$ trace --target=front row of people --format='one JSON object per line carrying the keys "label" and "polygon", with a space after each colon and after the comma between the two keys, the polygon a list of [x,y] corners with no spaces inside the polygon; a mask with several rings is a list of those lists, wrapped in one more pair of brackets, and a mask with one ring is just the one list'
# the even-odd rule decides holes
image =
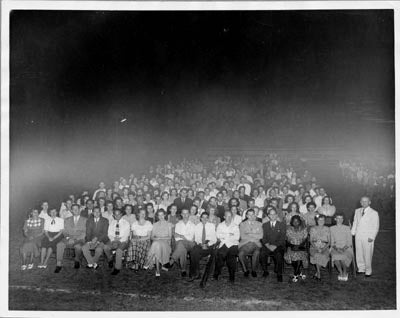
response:
{"label": "front row of people", "polygon": [[[203,212],[200,218],[201,222],[196,225],[189,220],[190,214],[187,209],[183,209],[181,214],[182,218],[175,226],[167,221],[164,210],[158,210],[158,221],[153,224],[146,220],[146,210],[139,211],[139,220],[131,224],[123,218],[121,210],[115,210],[113,220],[102,217],[99,208],[94,208],[93,215],[88,218],[80,216],[79,205],[72,205],[72,216],[64,220],[58,217],[55,209],[50,211],[50,217],[45,221],[38,217],[38,211],[34,210],[24,227],[26,239],[22,249],[23,262],[22,270],[33,268],[33,257],[38,255],[41,247],[41,261],[37,268],[46,268],[51,252],[56,251],[56,273],[61,272],[65,247],[73,248],[75,252],[75,268],[79,268],[82,255],[86,258],[89,268],[97,269],[100,256],[105,253],[110,268],[114,267],[112,274],[118,274],[121,269],[123,252],[128,249],[127,258],[133,270],[156,268],[156,277],[160,276],[160,271],[171,269],[176,263],[180,266],[182,278],[186,276],[187,254],[190,253],[190,265],[189,280],[200,279],[200,259],[215,252],[216,262],[213,279],[218,279],[225,262],[228,268],[230,281],[234,281],[235,277],[237,257],[242,265],[245,277],[257,277],[256,266],[261,263],[264,277],[269,276],[268,259],[272,257],[278,282],[282,281],[283,266],[285,261],[293,266],[293,282],[306,278],[301,269],[308,267],[308,261],[316,265],[315,279],[321,280],[320,268],[326,266],[331,256],[339,272],[338,280],[348,280],[347,268],[353,260],[353,251],[350,227],[343,225],[343,215],[338,213],[335,219],[337,224],[329,228],[324,226],[325,216],[320,214],[317,219],[317,225],[310,228],[305,227],[299,215],[292,216],[288,229],[285,222],[279,221],[277,211],[273,208],[268,211],[269,222],[262,223],[257,220],[254,211],[248,210],[246,219],[238,226],[233,220],[232,211],[225,212],[225,220],[216,226],[210,222],[208,212]],[[27,257],[30,253],[30,261],[27,265]],[[112,259],[115,252],[115,265]]]}

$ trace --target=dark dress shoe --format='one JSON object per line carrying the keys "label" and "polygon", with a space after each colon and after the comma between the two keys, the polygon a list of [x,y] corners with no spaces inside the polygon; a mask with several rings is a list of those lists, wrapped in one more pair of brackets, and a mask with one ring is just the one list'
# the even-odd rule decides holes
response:
{"label": "dark dress shoe", "polygon": [[282,275],[278,275],[277,277],[277,281],[279,282],[283,282],[283,276]]}
{"label": "dark dress shoe", "polygon": [[120,270],[114,268],[113,273],[112,271],[111,275],[115,275],[119,274]]}
{"label": "dark dress shoe", "polygon": [[248,271],[250,270],[246,270],[244,273],[245,278],[246,277],[249,277],[250,272]]}
{"label": "dark dress shoe", "polygon": [[231,275],[230,274],[229,281],[230,283],[234,283],[235,279],[235,277]]}
{"label": "dark dress shoe", "polygon": [[369,274],[365,274],[365,278],[370,278],[372,275],[371,274],[367,275]]}
{"label": "dark dress shoe", "polygon": [[113,267],[113,261],[112,260],[108,262],[108,265],[110,269]]}
{"label": "dark dress shoe", "polygon": [[166,268],[168,269],[171,269],[173,267],[174,263],[171,264],[170,262],[167,263],[162,266]]}
{"label": "dark dress shoe", "polygon": [[56,266],[56,268],[54,272],[55,273],[59,273],[61,271],[62,267],[60,266]]}
{"label": "dark dress shoe", "polygon": [[262,276],[265,277],[266,277],[270,274],[269,273],[268,271],[264,271]]}
{"label": "dark dress shoe", "polygon": [[182,271],[184,272],[181,272],[181,277],[186,277],[187,275],[186,271]]}
{"label": "dark dress shoe", "polygon": [[201,279],[201,276],[199,275],[191,277],[190,277],[188,281],[191,282],[195,281],[193,280],[197,280]]}
{"label": "dark dress shoe", "polygon": [[257,277],[257,275],[256,271],[252,271],[251,273],[252,277]]}
{"label": "dark dress shoe", "polygon": [[214,280],[218,281],[219,275],[218,274],[214,274],[213,277]]}
{"label": "dark dress shoe", "polygon": [[80,263],[76,261],[75,260],[74,267],[75,269],[79,269],[80,267]]}
{"label": "dark dress shoe", "polygon": [[100,265],[96,264],[94,266],[93,264],[93,269],[96,270],[100,267],[98,266]]}
{"label": "dark dress shoe", "polygon": [[365,272],[361,272],[357,271],[356,274],[359,275],[365,275]]}

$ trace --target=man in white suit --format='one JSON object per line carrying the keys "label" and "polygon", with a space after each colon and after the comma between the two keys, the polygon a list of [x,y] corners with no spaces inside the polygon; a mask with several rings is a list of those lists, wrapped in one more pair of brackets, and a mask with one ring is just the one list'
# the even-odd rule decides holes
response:
{"label": "man in white suit", "polygon": [[359,273],[364,273],[366,277],[370,277],[372,273],[372,259],[375,239],[379,229],[379,216],[377,211],[373,210],[370,206],[371,202],[369,198],[365,196],[360,199],[361,208],[355,210],[354,221],[352,229],[352,235],[355,235],[356,253],[356,259]]}

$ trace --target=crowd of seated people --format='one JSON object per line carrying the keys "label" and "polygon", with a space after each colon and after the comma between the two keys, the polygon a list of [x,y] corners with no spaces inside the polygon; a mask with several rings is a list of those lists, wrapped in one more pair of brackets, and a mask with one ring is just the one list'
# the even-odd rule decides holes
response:
{"label": "crowd of seated people", "polygon": [[389,164],[382,160],[375,160],[372,162],[363,162],[352,160],[345,160],[338,162],[345,182],[358,184],[363,187],[365,195],[367,195],[372,198],[379,208],[379,210],[384,211],[389,213],[393,213],[395,208],[395,181],[394,164]]}
{"label": "crowd of seated people", "polygon": [[[74,250],[74,268],[80,268],[84,257],[88,268],[95,270],[99,268],[99,259],[104,256],[113,275],[117,275],[122,269],[123,258],[129,268],[135,271],[155,269],[156,277],[176,266],[180,269],[181,276],[193,281],[200,278],[200,259],[215,252],[214,280],[218,280],[225,262],[228,268],[230,282],[234,282],[237,262],[241,263],[245,277],[257,277],[257,267],[260,262],[264,278],[269,275],[268,265],[273,259],[277,281],[282,282],[284,261],[293,266],[292,282],[307,279],[302,269],[307,268],[309,262],[316,266],[315,279],[321,280],[320,268],[325,267],[330,259],[330,255],[339,272],[338,280],[347,280],[348,276],[346,270],[352,259],[352,242],[347,239],[351,229],[343,223],[343,214],[337,212],[331,198],[308,170],[294,172],[293,166],[284,166],[278,155],[267,155],[261,164],[255,164],[244,158],[220,157],[208,167],[198,160],[189,161],[185,160],[175,165],[171,162],[153,167],[141,176],[131,175],[127,178],[121,178],[108,188],[103,181],[92,193],[86,191],[78,198],[71,194],[61,205],[59,210],[49,207],[48,201],[42,202],[41,209],[32,209],[24,225],[24,242],[21,249],[22,261],[22,270],[33,269],[35,257],[40,257],[38,268],[47,268],[50,257],[54,251],[56,255],[55,273],[62,272],[65,248]],[[189,274],[187,274],[188,254],[190,258]]]}

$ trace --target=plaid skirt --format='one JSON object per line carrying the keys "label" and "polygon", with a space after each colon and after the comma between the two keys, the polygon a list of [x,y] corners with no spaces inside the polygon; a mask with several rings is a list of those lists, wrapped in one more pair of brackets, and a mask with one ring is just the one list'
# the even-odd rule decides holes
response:
{"label": "plaid skirt", "polygon": [[147,259],[148,251],[150,247],[150,241],[149,239],[147,240],[131,240],[128,249],[128,254],[127,261],[130,262],[134,263],[139,265],[139,267],[143,267]]}

